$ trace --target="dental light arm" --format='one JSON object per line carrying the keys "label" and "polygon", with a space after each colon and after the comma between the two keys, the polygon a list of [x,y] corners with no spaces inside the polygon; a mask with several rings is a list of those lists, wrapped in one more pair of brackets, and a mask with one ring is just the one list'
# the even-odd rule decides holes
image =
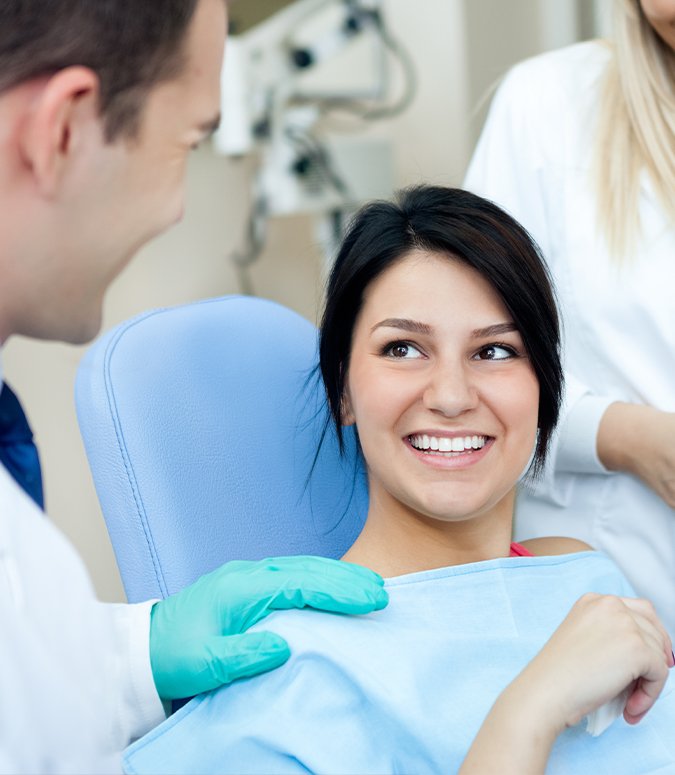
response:
{"label": "dental light arm", "polygon": [[[320,216],[326,237],[325,253],[329,254],[340,235],[344,217],[366,199],[389,196],[394,185],[389,145],[381,140],[351,138],[349,142],[327,137],[321,121],[335,110],[351,117],[351,124],[389,117],[405,109],[415,93],[415,71],[408,54],[388,32],[380,8],[381,0],[297,0],[240,35],[230,37],[223,74],[223,121],[214,141],[217,150],[233,158],[255,153],[259,168],[253,185],[246,248],[232,257],[239,273],[242,292],[253,292],[247,268],[256,259],[265,244],[267,219],[276,216],[306,214]],[[405,78],[401,98],[394,100],[390,97],[392,60],[398,60]],[[336,83],[336,66],[341,65]]]}

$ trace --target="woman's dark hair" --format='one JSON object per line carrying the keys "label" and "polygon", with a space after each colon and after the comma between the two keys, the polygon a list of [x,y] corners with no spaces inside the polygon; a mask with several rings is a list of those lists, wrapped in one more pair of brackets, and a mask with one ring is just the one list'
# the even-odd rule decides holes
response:
{"label": "woman's dark hair", "polygon": [[119,135],[134,136],[145,97],[154,86],[179,74],[184,63],[184,46],[187,30],[199,0],[3,0],[0,4],[0,92],[37,77],[54,73],[69,66],[81,65],[92,69],[100,78],[100,110],[104,120],[107,139],[112,141]]}
{"label": "woman's dark hair", "polygon": [[552,433],[558,420],[563,386],[558,313],[548,271],[537,246],[523,227],[494,203],[463,190],[421,185],[400,191],[393,202],[379,201],[366,205],[355,216],[344,239],[329,278],[320,332],[320,369],[341,449],[344,443],[342,401],[355,323],[363,303],[364,293],[369,284],[390,266],[415,250],[443,253],[472,267],[487,281],[501,299],[518,329],[539,383],[540,393],[538,419],[539,433],[533,461],[534,474],[541,472]]}

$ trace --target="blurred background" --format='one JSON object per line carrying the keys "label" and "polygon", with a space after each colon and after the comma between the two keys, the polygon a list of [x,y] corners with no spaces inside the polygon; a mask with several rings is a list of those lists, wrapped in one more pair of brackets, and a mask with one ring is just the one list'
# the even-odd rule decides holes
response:
{"label": "blurred background", "polygon": [[[359,202],[416,182],[460,185],[495,87],[507,69],[521,59],[578,41],[608,35],[611,0],[368,0],[240,0],[231,6],[232,36],[226,49],[222,130],[190,159],[185,221],[147,247],[113,285],[106,300],[103,331],[147,309],[232,293],[252,293],[281,302],[316,323],[326,269],[342,226]],[[79,434],[73,400],[75,373],[85,348],[13,338],[3,351],[4,375],[22,397],[40,449],[48,514],[75,544],[88,567],[100,598],[111,602],[125,599]]]}

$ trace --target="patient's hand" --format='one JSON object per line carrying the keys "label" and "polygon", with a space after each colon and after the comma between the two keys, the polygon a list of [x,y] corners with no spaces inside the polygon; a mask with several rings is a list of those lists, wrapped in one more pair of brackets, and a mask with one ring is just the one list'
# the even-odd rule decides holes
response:
{"label": "patient's hand", "polygon": [[566,727],[576,725],[587,715],[628,689],[629,693],[623,716],[628,723],[637,724],[652,707],[665,683],[669,667],[673,666],[672,644],[652,605],[644,600],[588,593],[578,600],[568,615],[539,653],[498,698],[483,724],[460,770],[461,775],[543,775],[555,739]]}
{"label": "patient's hand", "polygon": [[542,650],[516,680],[523,683],[522,690],[536,698],[540,692],[541,712],[558,732],[581,721],[583,717],[631,687],[623,717],[629,723],[637,723],[652,707],[666,681],[669,667],[673,667],[672,644],[651,603],[645,600],[587,593],[579,600]]}

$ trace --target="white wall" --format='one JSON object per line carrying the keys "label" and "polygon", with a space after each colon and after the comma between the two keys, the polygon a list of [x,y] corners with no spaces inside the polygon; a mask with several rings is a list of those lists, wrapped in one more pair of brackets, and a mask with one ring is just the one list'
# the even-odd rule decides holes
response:
{"label": "white wall", "polygon": [[[422,181],[459,185],[478,126],[471,124],[471,110],[487,87],[511,62],[576,36],[577,0],[384,0],[390,26],[415,56],[421,88],[408,113],[369,129],[372,134],[389,138],[394,146],[396,186]],[[177,304],[205,297],[238,292],[237,278],[226,256],[242,245],[252,161],[225,161],[206,149],[196,152],[189,172],[187,217],[183,223],[148,247],[113,285],[106,302],[104,330],[122,320],[151,307]],[[87,564],[101,599],[122,600],[123,592],[78,433],[72,397],[76,370],[83,348],[16,339],[9,342],[3,354],[5,374],[21,396],[34,429],[42,455],[48,511],[56,524],[72,539]],[[268,247],[251,272],[257,294],[276,299],[315,321],[321,290],[321,262],[310,220],[302,218],[277,220],[271,225]]]}

